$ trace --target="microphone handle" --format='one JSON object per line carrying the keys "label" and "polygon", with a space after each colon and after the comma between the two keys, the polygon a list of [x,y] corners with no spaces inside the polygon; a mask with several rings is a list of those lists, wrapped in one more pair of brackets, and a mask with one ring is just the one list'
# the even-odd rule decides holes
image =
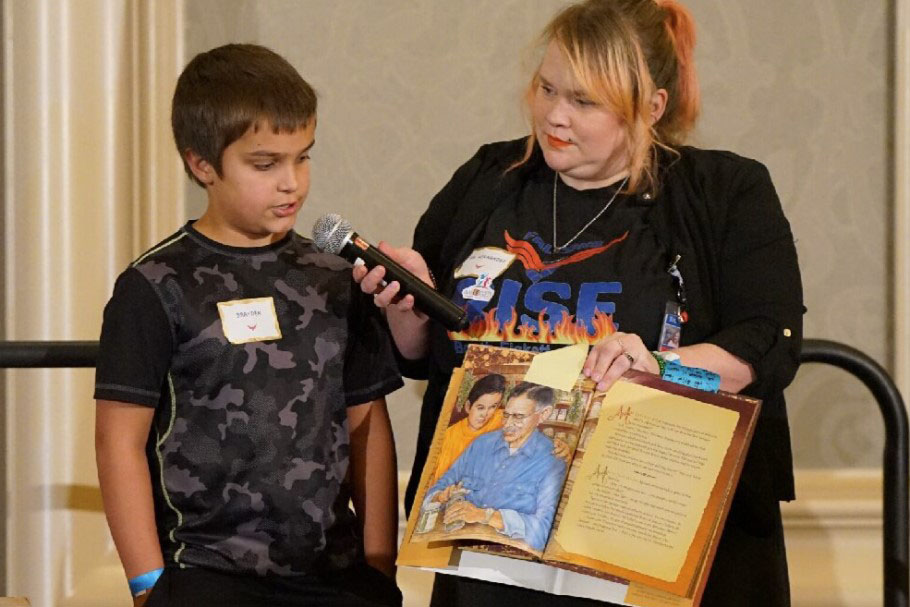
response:
{"label": "microphone handle", "polygon": [[385,282],[397,281],[401,286],[401,292],[414,296],[417,307],[431,318],[438,321],[450,331],[463,331],[468,325],[466,311],[460,308],[416,276],[383,253],[377,248],[372,246],[355,233],[351,233],[342,250],[346,258],[353,263],[358,258],[362,259],[370,270],[379,264],[386,269]]}

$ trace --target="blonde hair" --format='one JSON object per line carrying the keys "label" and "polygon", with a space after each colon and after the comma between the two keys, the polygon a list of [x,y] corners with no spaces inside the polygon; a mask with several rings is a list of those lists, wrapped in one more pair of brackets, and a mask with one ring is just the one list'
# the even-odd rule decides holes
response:
{"label": "blonde hair", "polygon": [[[589,0],[566,7],[543,29],[538,45],[543,48],[553,42],[567,59],[577,82],[593,100],[604,105],[617,115],[626,126],[630,176],[628,187],[630,191],[656,188],[656,147],[669,148],[681,145],[697,119],[699,107],[699,92],[693,57],[695,38],[694,23],[688,11],[675,0]],[[667,90],[667,101],[664,113],[655,124],[651,125],[651,100],[658,89]],[[539,65],[525,93],[525,104],[531,109],[539,84]],[[533,124],[524,155],[512,168],[522,165],[531,157],[536,140]]]}

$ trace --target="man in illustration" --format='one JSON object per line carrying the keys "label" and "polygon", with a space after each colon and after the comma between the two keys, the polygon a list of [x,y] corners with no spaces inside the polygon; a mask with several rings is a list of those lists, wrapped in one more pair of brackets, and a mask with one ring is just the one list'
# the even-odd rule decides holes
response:
{"label": "man in illustration", "polygon": [[505,377],[499,374],[492,373],[479,378],[473,385],[466,399],[464,406],[467,416],[449,427],[446,431],[433,478],[438,479],[446,472],[455,460],[476,437],[484,433],[498,430],[502,425],[502,410],[500,406],[505,389]]}
{"label": "man in illustration", "polygon": [[566,462],[553,454],[553,442],[536,428],[551,415],[555,399],[555,391],[551,388],[522,381],[512,390],[502,415],[503,425],[501,431],[482,434],[475,439],[428,492],[423,504],[434,502],[447,503],[444,518],[446,526],[463,522],[486,524],[507,537],[523,541],[536,551],[543,551],[558,502],[565,473]]}

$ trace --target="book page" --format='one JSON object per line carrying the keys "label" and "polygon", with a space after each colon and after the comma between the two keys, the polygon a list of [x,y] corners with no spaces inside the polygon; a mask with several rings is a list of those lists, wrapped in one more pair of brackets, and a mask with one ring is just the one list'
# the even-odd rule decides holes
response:
{"label": "book page", "polygon": [[525,561],[491,554],[462,551],[456,565],[447,569],[437,568],[425,568],[436,573],[450,574],[546,592],[551,594],[606,601],[612,604],[639,607],[689,607],[691,602],[656,606],[649,603],[629,602],[626,598],[629,591],[628,583],[615,582],[560,569],[543,563]]}
{"label": "book page", "polygon": [[556,541],[566,552],[578,554],[668,582],[676,581],[688,554],[740,417],[737,412],[628,382],[616,382],[601,405],[598,423],[585,447],[585,454],[556,535]]}
{"label": "book page", "polygon": [[689,598],[676,596],[670,593],[646,586],[642,584],[633,582],[629,586],[625,599],[626,604],[638,607],[691,607],[695,602]]}
{"label": "book page", "polygon": [[[544,354],[537,357],[558,356],[560,369],[568,365],[572,380],[567,391],[542,384],[551,380],[547,373],[532,369],[533,353],[471,344],[457,386],[453,380],[437,428],[414,507],[416,516],[406,536],[406,544],[423,543],[433,545],[469,540],[491,543],[489,549],[504,545],[522,552],[507,551],[512,557],[540,557],[547,542],[568,469],[593,392],[593,383],[577,377],[584,358],[568,349],[570,355]],[[482,397],[476,388],[483,382],[500,386],[497,393]],[[484,405],[489,407],[482,418],[477,414]],[[529,376],[539,381],[528,381]]]}
{"label": "book page", "polygon": [[450,574],[546,592],[551,594],[590,599],[633,607],[693,607],[697,604],[692,599],[673,595],[666,592],[622,580],[604,579],[554,567],[544,563],[524,561],[491,554],[468,552],[459,552],[454,564],[447,568],[424,568],[424,570],[442,574]]}
{"label": "book page", "polygon": [[588,344],[578,344],[535,355],[523,380],[555,388],[562,391],[571,391],[577,382],[588,354]]}
{"label": "book page", "polygon": [[[410,514],[396,561],[397,566],[447,567],[451,560],[457,558],[456,549],[453,544],[441,544],[415,543],[410,541],[418,524],[419,512],[415,507]],[[455,368],[444,400],[443,411],[451,411],[452,403],[457,399],[464,372],[463,368]],[[415,499],[415,503],[420,503],[423,499],[433,469],[431,465],[427,465],[422,472],[420,484]],[[429,460],[435,464],[439,448],[438,441],[434,440],[430,451]],[[445,427],[445,419],[441,417],[437,422],[437,436]]]}

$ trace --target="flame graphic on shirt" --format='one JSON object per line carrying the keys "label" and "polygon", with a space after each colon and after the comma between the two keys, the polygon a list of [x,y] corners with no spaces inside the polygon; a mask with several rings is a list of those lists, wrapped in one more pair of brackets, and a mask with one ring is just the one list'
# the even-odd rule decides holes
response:
{"label": "flame graphic on shirt", "polygon": [[450,339],[464,341],[498,342],[502,341],[556,344],[597,343],[605,337],[613,334],[616,330],[611,316],[595,310],[592,321],[594,332],[589,332],[583,323],[576,323],[573,316],[563,311],[560,320],[552,324],[547,320],[545,312],[541,312],[538,317],[539,331],[534,331],[533,327],[525,325],[518,325],[518,315],[513,307],[510,320],[501,326],[496,319],[496,308],[485,312],[483,316],[472,321],[468,328],[460,332],[449,332]]}

